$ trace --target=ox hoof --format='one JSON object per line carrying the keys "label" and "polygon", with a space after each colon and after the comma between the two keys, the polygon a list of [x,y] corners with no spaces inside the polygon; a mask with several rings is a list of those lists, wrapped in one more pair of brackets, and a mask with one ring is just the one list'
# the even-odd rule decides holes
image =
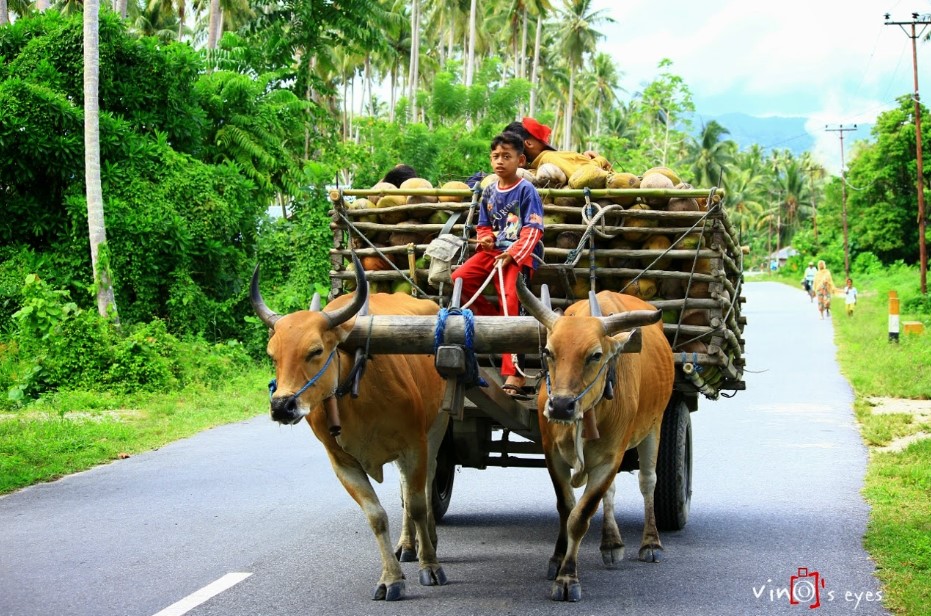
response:
{"label": "ox hoof", "polygon": [[662,561],[662,554],[663,550],[662,547],[656,546],[645,546],[640,548],[639,555],[639,560],[645,562],[651,562],[658,563]]}
{"label": "ox hoof", "polygon": [[606,568],[611,569],[616,569],[623,560],[624,556],[624,549],[622,545],[621,547],[609,548],[602,548],[601,551],[603,562]]}
{"label": "ox hoof", "polygon": [[561,564],[561,558],[554,557],[549,560],[547,574],[547,580],[555,580],[558,574]]}
{"label": "ox hoof", "polygon": [[410,547],[406,547],[402,548],[398,548],[395,553],[396,556],[400,562],[413,562],[418,560],[417,554],[415,549]]}
{"label": "ox hoof", "polygon": [[423,586],[447,585],[448,579],[442,567],[436,567],[435,569],[427,568],[421,569],[419,573],[420,583]]}
{"label": "ox hoof", "polygon": [[396,601],[402,599],[405,593],[405,582],[402,580],[388,585],[380,584],[376,587],[372,598],[375,600]]}
{"label": "ox hoof", "polygon": [[553,584],[551,592],[551,600],[556,601],[577,602],[581,600],[581,585],[577,579],[565,579],[558,580]]}

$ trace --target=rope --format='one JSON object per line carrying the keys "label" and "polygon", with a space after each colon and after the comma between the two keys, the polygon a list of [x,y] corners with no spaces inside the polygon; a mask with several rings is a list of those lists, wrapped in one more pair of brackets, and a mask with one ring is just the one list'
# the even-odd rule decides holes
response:
{"label": "rope", "polygon": [[[323,366],[314,376],[309,379],[301,389],[291,396],[291,400],[295,400],[301,396],[307,389],[315,384],[322,376],[325,373],[332,361],[338,349],[334,348]],[[274,393],[277,389],[277,379],[272,379],[268,384],[270,401],[272,398]]]}
{"label": "rope", "polygon": [[437,322],[434,334],[434,356],[444,341],[446,322],[449,316],[454,315],[462,316],[465,324],[465,338],[463,347],[466,360],[466,372],[461,378],[463,385],[467,387],[477,386],[487,387],[488,383],[482,378],[479,372],[479,367],[476,355],[473,349],[474,345],[474,316],[471,310],[464,308],[441,308],[437,316]]}
{"label": "rope", "polygon": [[337,207],[335,210],[337,214],[343,221],[351,231],[357,235],[371,248],[393,269],[400,274],[403,279],[407,282],[419,293],[421,297],[428,297],[427,293],[417,285],[417,283],[413,280],[402,270],[395,265],[392,260],[388,257],[376,246],[350,221],[341,208]]}

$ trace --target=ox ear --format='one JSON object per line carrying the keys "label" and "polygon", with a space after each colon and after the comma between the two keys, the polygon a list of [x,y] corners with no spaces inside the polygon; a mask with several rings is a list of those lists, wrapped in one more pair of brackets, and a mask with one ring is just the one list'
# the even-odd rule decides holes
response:
{"label": "ox ear", "polygon": [[650,325],[661,320],[662,314],[662,310],[636,310],[613,314],[607,317],[602,317],[602,322],[605,329],[606,335],[611,336],[619,332],[642,326]]}
{"label": "ox ear", "polygon": [[612,338],[616,345],[615,353],[639,353],[642,349],[642,333],[640,327],[620,334]]}

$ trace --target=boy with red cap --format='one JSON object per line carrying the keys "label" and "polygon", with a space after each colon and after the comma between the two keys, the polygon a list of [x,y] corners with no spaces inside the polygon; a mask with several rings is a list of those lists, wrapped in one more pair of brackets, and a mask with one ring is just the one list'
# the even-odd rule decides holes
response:
{"label": "boy with red cap", "polygon": [[558,151],[550,145],[551,128],[530,117],[525,117],[519,122],[514,122],[508,125],[504,130],[515,132],[524,138],[524,152],[530,169],[537,169],[544,163],[554,164],[562,170],[568,179],[578,169],[583,166],[593,164],[605,170],[611,170],[611,166],[607,159],[590,151],[583,154],[570,151]]}

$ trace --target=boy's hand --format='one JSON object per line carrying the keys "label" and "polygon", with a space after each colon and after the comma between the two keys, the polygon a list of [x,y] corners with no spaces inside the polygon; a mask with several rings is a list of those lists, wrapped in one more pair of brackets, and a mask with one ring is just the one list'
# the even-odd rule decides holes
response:
{"label": "boy's hand", "polygon": [[471,240],[476,244],[477,250],[485,251],[489,251],[494,249],[495,242],[493,237],[485,237],[481,239]]}
{"label": "boy's hand", "polygon": [[510,263],[514,263],[514,259],[509,252],[506,251],[495,257],[496,262],[502,266],[510,265]]}

